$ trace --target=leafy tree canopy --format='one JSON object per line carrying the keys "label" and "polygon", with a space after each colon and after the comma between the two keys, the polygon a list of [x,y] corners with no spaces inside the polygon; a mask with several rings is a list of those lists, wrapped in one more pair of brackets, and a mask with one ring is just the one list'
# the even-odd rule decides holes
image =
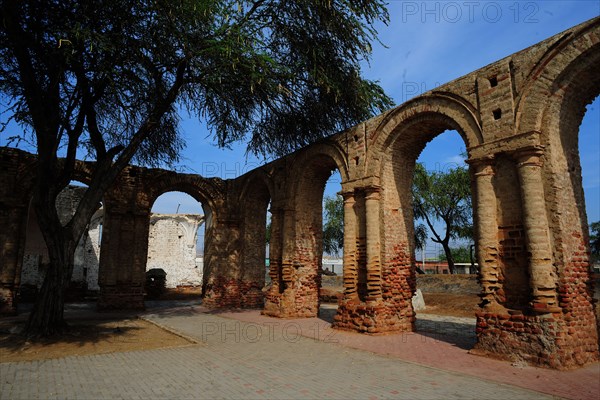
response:
{"label": "leafy tree canopy", "polygon": [[[470,263],[471,261],[470,248],[467,246],[461,246],[457,247],[452,247],[450,248],[452,256],[454,262],[459,263]],[[441,253],[439,257],[441,261],[447,261],[447,257],[445,253]]]}
{"label": "leafy tree canopy", "polygon": [[597,221],[590,224],[590,245],[591,257],[592,261],[600,261],[600,221]]}
{"label": "leafy tree canopy", "polygon": [[[78,142],[95,158],[102,159],[112,148],[115,154],[138,136],[135,158],[139,163],[154,165],[176,160],[184,144],[178,130],[180,108],[207,121],[219,146],[226,146],[234,141],[248,139],[250,152],[280,155],[361,121],[391,106],[391,101],[376,83],[361,78],[359,63],[368,59],[376,32],[373,25],[379,21],[387,22],[388,16],[383,1],[329,1],[276,0],[235,1],[219,0],[138,1],[104,0],[89,2],[69,0],[5,0],[2,6],[3,28],[0,32],[0,91],[10,100],[12,119],[30,128],[38,145],[77,147]],[[151,130],[152,134],[141,134],[141,130]]]}
{"label": "leafy tree canopy", "polygon": [[324,206],[325,222],[323,228],[323,249],[325,253],[333,255],[339,255],[339,252],[343,249],[344,233],[344,209],[342,196],[337,195],[334,197],[325,196],[324,201]]}
{"label": "leafy tree canopy", "polygon": [[[437,171],[427,172],[422,163],[416,163],[413,181],[413,206],[415,218],[424,220],[433,235],[432,240],[442,245],[452,274],[453,272],[454,262],[449,244],[451,239],[466,238],[473,238],[472,217],[472,210],[469,171],[463,167],[452,168],[446,171]],[[436,227],[436,222],[442,222],[443,228]]]}

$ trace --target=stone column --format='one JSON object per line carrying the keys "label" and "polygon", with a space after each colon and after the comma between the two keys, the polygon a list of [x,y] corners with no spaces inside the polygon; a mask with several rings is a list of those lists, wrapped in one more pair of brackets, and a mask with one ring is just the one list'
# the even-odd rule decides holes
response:
{"label": "stone column", "polygon": [[543,151],[538,147],[517,152],[515,156],[517,161],[522,203],[524,229],[526,234],[527,248],[529,255],[530,284],[532,292],[532,310],[537,313],[547,313],[560,311],[557,300],[557,276],[552,261],[552,254],[549,227],[546,211],[541,158]]}
{"label": "stone column", "polygon": [[354,191],[341,193],[344,199],[344,236],[343,259],[343,269],[344,297],[348,300],[358,298],[357,289],[357,281],[358,273],[356,241],[357,218],[355,208],[355,200]]}
{"label": "stone column", "polygon": [[282,253],[281,226],[283,215],[281,208],[277,208],[271,207],[271,229],[269,247],[269,273],[272,283],[272,288],[275,293],[279,292],[282,283],[281,278],[281,261]]}
{"label": "stone column", "polygon": [[482,287],[481,304],[487,311],[496,312],[504,309],[499,303],[504,299],[499,299],[497,293],[501,286],[498,280],[500,272],[498,266],[498,242],[497,201],[493,183],[494,173],[494,158],[489,158],[474,160],[469,162],[475,170],[476,198],[475,210],[476,216],[477,254],[480,282]]}
{"label": "stone column", "polygon": [[[272,287],[265,299],[265,305],[263,310],[263,314],[271,316],[284,318],[291,317],[297,317],[296,302],[297,288],[294,282],[296,276],[294,264],[295,250],[295,210],[283,207],[277,209],[277,213],[272,215],[272,233],[271,241],[276,243],[278,247],[271,250],[271,256],[277,255],[277,271],[273,271],[270,275],[274,282]],[[275,223],[277,228],[273,230]],[[271,268],[276,267],[272,264]]]}
{"label": "stone column", "polygon": [[367,187],[365,191],[366,230],[367,279],[367,301],[375,301],[381,299],[381,260],[380,217],[380,187]]}
{"label": "stone column", "polygon": [[289,209],[284,209],[283,214],[282,254],[281,279],[284,285],[284,290],[291,285],[294,278],[294,263],[296,243],[295,242],[295,210]]}
{"label": "stone column", "polygon": [[144,309],[144,292],[146,265],[148,253],[149,219],[149,211],[137,213],[130,213],[110,212],[110,205],[105,212],[99,271],[99,279],[100,293],[98,304],[98,310],[123,309]]}

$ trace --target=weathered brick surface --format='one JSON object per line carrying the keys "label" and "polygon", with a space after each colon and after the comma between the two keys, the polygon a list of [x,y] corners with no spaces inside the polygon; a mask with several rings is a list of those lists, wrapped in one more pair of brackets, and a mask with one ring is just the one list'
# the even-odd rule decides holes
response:
{"label": "weathered brick surface", "polygon": [[[340,170],[345,205],[344,294],[334,326],[372,334],[414,329],[414,315],[410,300],[415,290],[413,222],[410,188],[416,159],[429,141],[447,129],[457,130],[466,144],[471,172],[482,298],[477,330],[477,350],[497,357],[514,358],[553,368],[570,368],[598,360],[598,332],[590,293],[588,257],[589,241],[577,145],[578,130],[586,105],[600,93],[600,18],[596,18],[437,88],[361,124],[259,168],[233,180],[205,179],[199,176],[128,167],[104,199],[110,218],[109,246],[102,245],[100,279],[103,305],[116,305],[129,296],[137,303],[145,265],[148,212],[157,196],[172,189],[187,192],[204,204],[207,217],[203,294],[207,305],[215,307],[253,307],[262,305],[264,278],[264,227],[269,199],[272,213],[270,287],[265,289],[264,314],[280,317],[309,317],[318,313],[322,245],[321,204],[324,185],[332,169]],[[0,222],[13,228],[1,231],[2,265],[1,280],[4,302],[18,283],[15,272],[20,266],[20,219],[10,215],[28,201],[27,190],[16,196],[10,190],[25,176],[30,176],[32,157],[17,151],[1,149],[0,160],[3,164]]]}

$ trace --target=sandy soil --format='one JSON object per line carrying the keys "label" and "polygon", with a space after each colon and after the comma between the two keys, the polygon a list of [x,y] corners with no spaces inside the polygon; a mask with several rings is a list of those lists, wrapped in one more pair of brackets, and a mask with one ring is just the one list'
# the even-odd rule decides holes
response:
{"label": "sandy soil", "polygon": [[118,320],[88,320],[71,322],[69,332],[59,337],[30,341],[24,336],[4,331],[0,333],[0,362],[25,361],[58,358],[79,355],[102,354],[109,353],[191,345],[192,343],[149,322],[139,319],[122,319]]}
{"label": "sandy soil", "polygon": [[426,306],[425,310],[418,313],[444,315],[462,317],[475,317],[475,313],[478,307],[477,305],[480,299],[477,295],[471,294],[434,293],[423,293]]}

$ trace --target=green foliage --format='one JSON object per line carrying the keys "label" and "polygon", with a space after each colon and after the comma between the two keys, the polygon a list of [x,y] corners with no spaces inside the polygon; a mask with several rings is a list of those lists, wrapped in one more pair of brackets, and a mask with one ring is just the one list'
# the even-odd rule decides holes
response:
{"label": "green foliage", "polygon": [[370,57],[371,42],[377,38],[374,23],[389,19],[382,0],[352,2],[341,0],[324,1],[258,0],[253,1],[225,0],[138,1],[104,0],[85,2],[70,0],[7,0],[2,4],[3,28],[0,32],[0,91],[11,101],[13,118],[31,129],[38,144],[47,140],[85,147],[93,158],[101,158],[108,148],[127,146],[144,125],[148,128],[136,147],[136,158],[140,163],[152,165],[176,160],[184,144],[178,129],[180,107],[207,121],[218,145],[226,146],[234,141],[249,139],[249,150],[258,153],[284,154],[310,142],[348,127],[390,107],[393,103],[376,83],[361,78],[359,63]]}
{"label": "green foliage", "polygon": [[333,197],[326,196],[324,200],[324,208],[325,220],[323,228],[323,249],[326,254],[339,255],[340,250],[343,249],[344,231],[344,209],[342,196],[337,195]]}
{"label": "green foliage", "polygon": [[600,220],[590,224],[590,245],[591,257],[592,261],[600,261]]}
{"label": "green foliage", "polygon": [[472,237],[472,211],[469,174],[467,169],[462,167],[452,168],[445,172],[437,171],[427,172],[422,164],[416,163],[413,186],[413,196],[415,217],[431,221],[441,221],[445,223],[447,229],[446,233],[451,239]]}
{"label": "green foliage", "polygon": [[[454,263],[471,263],[470,252],[470,247],[466,246],[460,246],[458,247],[454,247],[450,248],[450,249]],[[442,261],[447,261],[447,257],[445,253],[440,253],[439,258]]]}
{"label": "green foliage", "polygon": [[[413,207],[415,219],[423,219],[433,235],[432,240],[442,245],[452,273],[454,261],[450,250],[449,243],[451,239],[466,238],[473,238],[471,194],[470,189],[470,178],[468,170],[463,167],[452,168],[444,172],[437,171],[427,172],[422,164],[416,163],[413,181]],[[443,222],[445,230],[438,233],[439,227],[436,231],[435,222]]]}
{"label": "green foliage", "polygon": [[426,245],[426,241],[428,236],[428,232],[427,228],[424,224],[420,223],[420,224],[416,225],[414,234],[415,238],[415,248],[418,249],[423,249]]}

